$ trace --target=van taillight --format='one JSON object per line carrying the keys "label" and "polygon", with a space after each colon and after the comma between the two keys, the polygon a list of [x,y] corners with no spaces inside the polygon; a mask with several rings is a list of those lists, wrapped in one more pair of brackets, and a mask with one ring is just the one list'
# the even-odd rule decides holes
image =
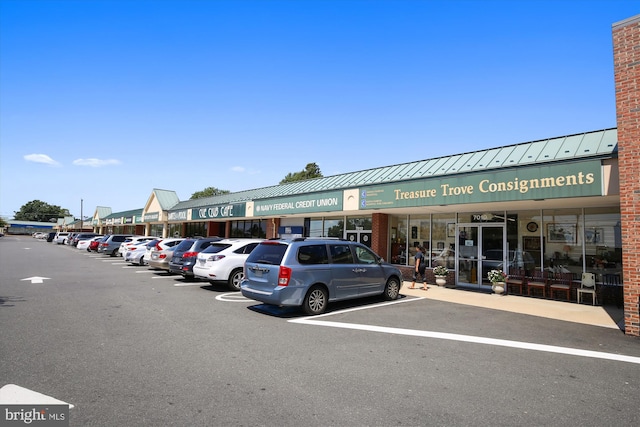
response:
{"label": "van taillight", "polygon": [[278,282],[278,286],[288,286],[291,277],[292,269],[288,267],[282,266],[281,265],[279,269]]}

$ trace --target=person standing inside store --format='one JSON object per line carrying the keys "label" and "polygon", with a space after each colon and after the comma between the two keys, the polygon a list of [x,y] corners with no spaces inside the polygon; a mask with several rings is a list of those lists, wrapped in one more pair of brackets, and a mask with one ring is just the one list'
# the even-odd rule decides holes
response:
{"label": "person standing inside store", "polygon": [[415,261],[414,266],[415,268],[413,276],[413,280],[411,285],[408,289],[415,289],[415,284],[419,274],[422,278],[423,284],[422,290],[428,290],[426,278],[426,262],[425,251],[424,247],[420,246],[416,246],[416,254],[414,257]]}

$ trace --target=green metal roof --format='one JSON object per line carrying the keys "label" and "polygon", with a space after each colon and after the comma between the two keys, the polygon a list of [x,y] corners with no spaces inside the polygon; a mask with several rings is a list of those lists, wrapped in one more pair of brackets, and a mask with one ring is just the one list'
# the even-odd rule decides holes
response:
{"label": "green metal roof", "polygon": [[127,211],[117,212],[111,214],[103,218],[101,218],[102,220],[109,219],[127,217],[141,216],[143,211],[142,207],[141,209],[136,209]]}
{"label": "green metal roof", "polygon": [[98,206],[96,209],[98,216],[100,219],[104,218],[111,214],[112,212],[111,208],[109,207]]}
{"label": "green metal roof", "polygon": [[169,210],[177,204],[179,203],[179,198],[176,192],[171,190],[153,189],[155,196],[163,211]]}
{"label": "green metal roof", "polygon": [[511,145],[502,147],[471,152],[360,171],[238,192],[234,193],[180,202],[175,205],[172,210],[193,208],[219,204],[226,204],[307,193],[353,188],[375,184],[424,178],[435,176],[452,175],[501,168],[505,168],[578,159],[617,157],[617,128],[603,130]]}

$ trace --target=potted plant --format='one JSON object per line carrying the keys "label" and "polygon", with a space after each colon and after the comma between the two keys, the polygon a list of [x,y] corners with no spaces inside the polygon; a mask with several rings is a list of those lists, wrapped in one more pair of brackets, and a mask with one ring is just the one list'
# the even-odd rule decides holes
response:
{"label": "potted plant", "polygon": [[489,280],[492,284],[492,289],[494,293],[502,295],[506,289],[506,283],[507,275],[501,270],[494,269],[494,270],[489,271],[487,275]]}
{"label": "potted plant", "polygon": [[436,284],[440,286],[444,286],[446,283],[446,279],[448,275],[449,271],[445,266],[439,265],[439,266],[434,267],[433,272],[436,278]]}

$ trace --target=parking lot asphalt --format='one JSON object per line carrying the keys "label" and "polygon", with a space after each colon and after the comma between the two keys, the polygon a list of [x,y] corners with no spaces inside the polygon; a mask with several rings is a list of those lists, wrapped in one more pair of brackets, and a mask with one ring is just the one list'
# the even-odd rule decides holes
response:
{"label": "parking lot asphalt", "polygon": [[529,315],[607,328],[623,330],[624,326],[624,309],[613,306],[594,306],[590,304],[559,301],[515,295],[499,295],[459,288],[448,288],[430,284],[427,291],[421,289],[421,284],[417,283],[415,289],[410,289],[411,282],[405,281],[401,290],[401,294],[447,302]]}

